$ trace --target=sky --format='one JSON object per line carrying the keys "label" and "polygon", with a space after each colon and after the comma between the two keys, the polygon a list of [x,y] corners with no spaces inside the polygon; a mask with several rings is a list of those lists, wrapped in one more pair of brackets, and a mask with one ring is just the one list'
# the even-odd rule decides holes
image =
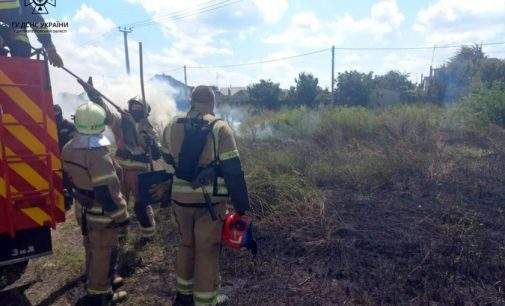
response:
{"label": "sky", "polygon": [[[380,74],[392,70],[408,73],[413,81],[420,81],[422,74],[428,74],[431,62],[437,67],[447,61],[456,49],[433,49],[434,45],[443,45],[505,42],[505,0],[381,0],[377,1],[363,0],[188,0],[88,0],[59,0],[56,7],[48,6],[49,14],[44,17],[52,21],[69,21],[68,33],[53,33],[53,40],[67,67],[83,77],[93,76],[98,89],[117,91],[113,96],[132,95],[140,91],[136,77],[138,73],[138,41],[143,43],[146,80],[159,73],[169,74],[180,80],[184,80],[183,65],[187,66],[188,85],[246,86],[261,79],[270,79],[285,88],[294,84],[294,79],[302,71],[314,74],[324,88],[331,83],[331,46],[336,46],[335,63],[336,73],[348,70],[371,71]],[[53,94],[62,92],[77,93],[82,91],[75,81],[59,69],[52,69]],[[123,35],[118,30],[118,26],[132,26],[132,32],[129,36],[129,46],[133,77],[126,77]],[[257,65],[220,68],[216,66],[256,62],[287,57],[313,51],[322,51],[307,56]],[[492,57],[505,57],[505,45],[484,46],[484,51]],[[398,47],[427,47],[419,50],[352,50],[352,48],[394,48]],[[117,90],[117,84],[124,85]]]}

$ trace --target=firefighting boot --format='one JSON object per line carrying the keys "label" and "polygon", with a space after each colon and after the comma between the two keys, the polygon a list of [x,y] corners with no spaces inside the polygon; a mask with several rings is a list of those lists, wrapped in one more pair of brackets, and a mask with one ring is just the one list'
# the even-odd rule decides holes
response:
{"label": "firefighting boot", "polygon": [[229,299],[229,297],[227,295],[223,294],[218,294],[218,295],[215,299],[215,304],[213,305],[228,305]]}
{"label": "firefighting boot", "polygon": [[103,305],[113,305],[118,304],[126,300],[127,298],[127,292],[125,291],[116,291],[118,292],[109,293],[106,297]]}
{"label": "firefighting boot", "polygon": [[194,304],[193,296],[191,295],[187,295],[179,293],[177,293],[176,297],[172,305],[175,306],[193,306]]}
{"label": "firefighting boot", "polygon": [[124,280],[121,276],[115,275],[112,279],[112,286],[113,290],[115,290],[123,286],[124,284]]}

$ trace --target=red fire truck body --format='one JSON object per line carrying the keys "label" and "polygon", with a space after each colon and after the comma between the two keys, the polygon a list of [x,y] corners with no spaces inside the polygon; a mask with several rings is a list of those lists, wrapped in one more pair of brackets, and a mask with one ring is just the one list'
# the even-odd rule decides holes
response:
{"label": "red fire truck body", "polygon": [[0,266],[23,263],[32,258],[50,254],[52,250],[51,237],[51,229],[55,229],[56,224],[65,221],[65,211],[62,184],[62,174],[57,129],[53,109],[53,103],[49,73],[47,62],[41,60],[6,57],[0,57],[0,256]]}

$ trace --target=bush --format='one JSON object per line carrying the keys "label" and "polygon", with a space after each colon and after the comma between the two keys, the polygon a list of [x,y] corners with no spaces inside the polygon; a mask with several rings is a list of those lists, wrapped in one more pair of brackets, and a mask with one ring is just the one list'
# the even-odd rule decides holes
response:
{"label": "bush", "polygon": [[463,98],[452,111],[453,120],[457,127],[482,128],[492,124],[505,128],[505,84],[501,83],[496,83],[489,87],[482,86],[476,89],[469,95]]}

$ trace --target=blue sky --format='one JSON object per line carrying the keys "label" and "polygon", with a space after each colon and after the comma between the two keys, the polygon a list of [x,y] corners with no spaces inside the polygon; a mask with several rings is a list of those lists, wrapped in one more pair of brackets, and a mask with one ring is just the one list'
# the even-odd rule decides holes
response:
{"label": "blue sky", "polygon": [[[116,27],[140,21],[157,20],[147,26],[134,27],[129,42],[133,71],[137,72],[137,42],[142,41],[144,46],[146,71],[148,77],[158,73],[168,73],[183,81],[182,66],[215,66],[280,58],[332,47],[411,47],[505,41],[505,0],[434,0],[430,1],[410,0],[245,0],[241,1],[175,0],[71,0],[58,0],[56,8],[51,8],[48,17],[53,20],[68,20],[70,27],[68,33],[54,35],[55,44],[62,54],[68,67],[83,75],[93,75],[103,84],[115,82],[123,77],[125,69],[122,37]],[[329,86],[331,78],[330,51],[304,57],[260,65],[232,68],[188,69],[189,85],[204,84],[226,86],[245,86],[262,78],[280,82],[283,88],[289,87],[298,73],[304,71],[313,73],[323,86]],[[382,73],[392,69],[410,73],[413,81],[420,80],[421,74],[428,74],[433,50],[370,51],[338,50],[336,56],[336,72],[354,69]],[[55,92],[65,91],[74,92],[81,90],[60,71],[53,71],[58,82],[55,86]],[[439,66],[454,53],[455,49],[440,49],[435,52],[434,64]],[[505,56],[505,45],[484,47],[493,57]],[[210,12],[196,13],[200,9],[210,4],[236,2]],[[191,16],[177,20],[168,16],[179,11],[189,12]]]}

